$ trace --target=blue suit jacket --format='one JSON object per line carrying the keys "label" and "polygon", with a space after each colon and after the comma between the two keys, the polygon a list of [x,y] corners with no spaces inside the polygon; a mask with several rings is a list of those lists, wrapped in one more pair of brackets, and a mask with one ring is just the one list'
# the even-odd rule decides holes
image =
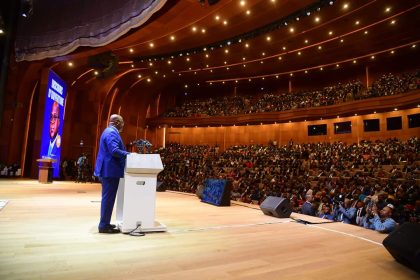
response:
{"label": "blue suit jacket", "polygon": [[100,177],[116,178],[120,178],[124,177],[124,173],[125,161],[126,157],[129,152],[127,152],[120,136],[117,129],[112,126],[108,126],[103,132],[100,139],[99,151],[97,156],[95,168],[94,175]]}

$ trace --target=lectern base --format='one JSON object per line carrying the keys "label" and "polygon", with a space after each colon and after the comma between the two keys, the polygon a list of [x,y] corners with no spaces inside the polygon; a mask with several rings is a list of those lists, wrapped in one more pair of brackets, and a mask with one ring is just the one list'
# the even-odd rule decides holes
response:
{"label": "lectern base", "polygon": [[[154,224],[154,226],[150,227],[141,227],[135,232],[166,232],[167,230],[167,226],[157,221],[155,221]],[[118,222],[118,220],[116,224],[122,233],[127,233],[131,232],[136,229],[134,228],[125,228],[122,222]]]}

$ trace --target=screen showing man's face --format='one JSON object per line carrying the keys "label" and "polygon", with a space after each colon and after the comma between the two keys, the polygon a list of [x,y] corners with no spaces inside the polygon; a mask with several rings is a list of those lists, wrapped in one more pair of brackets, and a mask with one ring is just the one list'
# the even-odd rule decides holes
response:
{"label": "screen showing man's face", "polygon": [[60,111],[59,106],[57,102],[54,102],[52,106],[52,108],[50,118],[50,126],[49,130],[50,138],[53,139],[54,139],[58,132],[58,130],[60,122],[59,117],[60,119]]}

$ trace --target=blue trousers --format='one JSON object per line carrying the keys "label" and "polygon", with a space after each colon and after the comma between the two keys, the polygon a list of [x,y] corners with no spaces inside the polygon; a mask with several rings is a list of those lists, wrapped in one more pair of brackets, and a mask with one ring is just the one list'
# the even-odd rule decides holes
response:
{"label": "blue trousers", "polygon": [[101,205],[100,222],[98,228],[101,229],[105,229],[109,226],[115,201],[119,183],[120,178],[102,178],[102,196]]}

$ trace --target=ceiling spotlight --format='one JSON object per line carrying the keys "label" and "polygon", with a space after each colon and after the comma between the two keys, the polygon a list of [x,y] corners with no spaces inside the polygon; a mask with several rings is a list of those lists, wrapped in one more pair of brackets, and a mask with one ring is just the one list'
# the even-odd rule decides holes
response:
{"label": "ceiling spotlight", "polygon": [[359,25],[360,23],[361,22],[357,20],[355,23],[355,25]]}
{"label": "ceiling spotlight", "polygon": [[391,11],[391,7],[386,7],[385,12],[387,13]]}
{"label": "ceiling spotlight", "polygon": [[250,15],[251,13],[250,9],[249,11],[248,9],[246,12],[247,15]]}
{"label": "ceiling spotlight", "polygon": [[246,2],[247,1],[241,0],[240,3],[241,6],[245,6]]}
{"label": "ceiling spotlight", "polygon": [[197,27],[193,26],[192,29],[193,32],[196,32],[197,31]]}
{"label": "ceiling spotlight", "polygon": [[315,22],[319,22],[320,20],[319,16],[318,18],[317,16],[315,19]]}
{"label": "ceiling spotlight", "polygon": [[131,47],[129,50],[130,53],[133,53],[134,51]]}
{"label": "ceiling spotlight", "polygon": [[204,27],[201,31],[202,33],[206,33],[206,29],[205,31]]}
{"label": "ceiling spotlight", "polygon": [[294,28],[292,27],[288,30],[292,33],[294,32]]}
{"label": "ceiling spotlight", "polygon": [[216,15],[215,18],[216,21],[219,21],[220,20],[220,16],[218,15]]}
{"label": "ceiling spotlight", "polygon": [[143,76],[140,74],[136,77],[141,78]]}
{"label": "ceiling spotlight", "polygon": [[269,36],[267,36],[266,39],[267,41],[271,41],[271,37]]}
{"label": "ceiling spotlight", "polygon": [[175,36],[170,36],[170,40],[173,41],[175,40]]}
{"label": "ceiling spotlight", "polygon": [[151,82],[151,79],[149,78],[147,78],[147,82]]}
{"label": "ceiling spotlight", "polygon": [[393,26],[396,22],[396,20],[392,20],[391,23]]}
{"label": "ceiling spotlight", "polygon": [[224,25],[227,25],[228,23],[225,19],[223,22]]}
{"label": "ceiling spotlight", "polygon": [[349,6],[348,3],[346,3],[343,5],[343,9],[348,9]]}
{"label": "ceiling spotlight", "polygon": [[73,63],[72,62],[68,62],[68,66],[71,67],[73,66]]}
{"label": "ceiling spotlight", "polygon": [[154,43],[149,43],[149,45],[152,49],[154,47]]}
{"label": "ceiling spotlight", "polygon": [[94,71],[94,75],[96,76],[100,74],[99,73],[98,71]]}
{"label": "ceiling spotlight", "polygon": [[248,42],[247,44],[246,42],[245,47],[248,48],[249,46]]}
{"label": "ceiling spotlight", "polygon": [[375,59],[375,56],[371,56],[371,59]]}

